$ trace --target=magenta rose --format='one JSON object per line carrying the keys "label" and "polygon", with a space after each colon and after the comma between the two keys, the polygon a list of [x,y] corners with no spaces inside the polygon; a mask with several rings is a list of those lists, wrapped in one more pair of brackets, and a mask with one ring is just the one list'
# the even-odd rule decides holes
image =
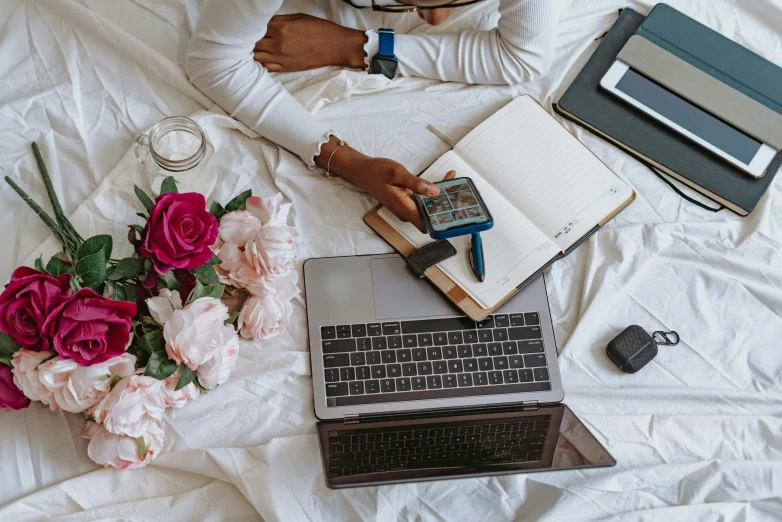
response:
{"label": "magenta rose", "polygon": [[48,350],[49,341],[42,333],[42,328],[51,311],[63,302],[70,293],[70,275],[65,274],[55,278],[48,274],[28,267],[19,267],[13,273],[9,283],[0,295],[0,331],[9,335],[23,348],[34,351]]}
{"label": "magenta rose", "polygon": [[15,410],[19,410],[29,406],[30,401],[16,386],[13,381],[13,374],[10,368],[6,365],[0,364],[0,409],[8,407]]}
{"label": "magenta rose", "polygon": [[83,288],[71,296],[53,311],[44,326],[44,333],[50,338],[53,349],[63,358],[72,359],[81,366],[88,366],[108,360],[125,352],[131,337],[131,322],[137,311],[136,304],[125,301],[115,301],[104,298],[89,288]]}
{"label": "magenta rose", "polygon": [[211,247],[216,241],[218,234],[218,223],[216,218],[206,210],[205,198],[199,193],[165,193],[157,197],[142,234],[142,243],[139,250],[141,255],[152,260],[156,272],[161,274],[173,269],[190,269],[197,268],[207,263],[212,255]]}

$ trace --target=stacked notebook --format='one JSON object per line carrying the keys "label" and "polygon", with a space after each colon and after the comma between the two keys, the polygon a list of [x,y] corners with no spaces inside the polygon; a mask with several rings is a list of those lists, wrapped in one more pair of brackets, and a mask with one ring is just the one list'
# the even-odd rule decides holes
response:
{"label": "stacked notebook", "polygon": [[[633,191],[581,143],[529,96],[523,96],[513,101],[477,127],[422,174],[425,179],[438,182],[451,170],[455,170],[458,177],[471,177],[493,216],[495,224],[491,230],[482,233],[487,278],[481,283],[475,279],[468,262],[469,235],[448,240],[458,249],[456,255],[427,270],[425,274],[448,298],[474,320],[482,320],[553,262],[567,255],[630,203],[636,197]],[[431,238],[410,224],[401,222],[387,209],[379,206],[365,216],[365,221],[404,256],[432,242]]]}
{"label": "stacked notebook", "polygon": [[[782,114],[782,69],[665,4],[658,4],[648,17],[626,8],[554,109],[561,115],[589,129],[654,168],[665,173],[740,215],[747,215],[753,210],[782,165],[782,152],[775,157],[763,178],[753,178],[714,154],[601,88],[600,81],[618,57],[646,76],[739,129],[757,137],[768,137],[768,144],[779,140],[780,130],[774,123]],[[665,61],[651,59],[664,55]]]}

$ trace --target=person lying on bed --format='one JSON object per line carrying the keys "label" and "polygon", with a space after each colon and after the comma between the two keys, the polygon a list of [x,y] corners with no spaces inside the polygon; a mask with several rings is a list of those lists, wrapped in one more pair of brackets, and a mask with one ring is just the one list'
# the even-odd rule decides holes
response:
{"label": "person lying on bed", "polygon": [[[434,185],[413,175],[399,163],[389,159],[369,157],[346,145],[341,146],[334,132],[317,120],[295,100],[268,72],[297,71],[329,66],[363,69],[378,52],[379,38],[375,31],[360,31],[307,15],[273,16],[284,0],[210,0],[204,9],[190,41],[184,65],[191,82],[227,112],[260,134],[297,155],[310,166],[326,167],[331,157],[330,170],[370,193],[399,217],[425,230],[410,191],[426,195],[437,195],[438,189]],[[474,84],[511,85],[530,81],[546,73],[554,53],[557,18],[555,0],[499,0],[499,25],[492,30],[430,35],[395,34],[394,45],[398,66],[395,74]],[[353,7],[371,7],[377,11],[416,10],[422,19],[433,25],[441,24],[455,9],[481,0],[403,0],[403,4],[390,0],[350,0]]]}

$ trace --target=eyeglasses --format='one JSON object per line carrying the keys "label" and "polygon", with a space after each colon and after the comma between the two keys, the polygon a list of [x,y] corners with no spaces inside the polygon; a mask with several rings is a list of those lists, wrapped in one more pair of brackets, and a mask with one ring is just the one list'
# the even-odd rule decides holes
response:
{"label": "eyeglasses", "polygon": [[468,0],[440,5],[434,6],[425,6],[403,5],[401,4],[397,5],[381,6],[376,4],[375,0],[372,0],[372,7],[373,11],[394,13],[409,13],[426,10],[431,10],[445,8],[451,8],[462,7],[471,5],[484,1],[482,0]]}

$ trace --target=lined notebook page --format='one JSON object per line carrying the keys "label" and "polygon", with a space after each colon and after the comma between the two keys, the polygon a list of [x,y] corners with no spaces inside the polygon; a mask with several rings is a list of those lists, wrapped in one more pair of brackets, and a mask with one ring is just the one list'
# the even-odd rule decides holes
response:
{"label": "lined notebook page", "polygon": [[[458,177],[468,177],[472,179],[492,214],[495,223],[493,228],[480,234],[483,240],[486,269],[486,277],[483,283],[478,282],[470,269],[469,260],[470,237],[465,236],[448,239],[457,249],[458,254],[438,264],[442,271],[467,292],[474,300],[487,309],[496,305],[514,289],[558,254],[559,248],[509,202],[453,152],[449,151],[433,164],[421,177],[433,181],[440,181],[451,170],[455,170]],[[387,208],[382,208],[378,214],[418,249],[432,242],[430,235],[421,233],[414,225],[401,222]]]}
{"label": "lined notebook page", "polygon": [[571,246],[633,196],[632,190],[528,95],[514,100],[472,131],[458,143],[454,150],[497,191],[519,210],[563,251]]}

